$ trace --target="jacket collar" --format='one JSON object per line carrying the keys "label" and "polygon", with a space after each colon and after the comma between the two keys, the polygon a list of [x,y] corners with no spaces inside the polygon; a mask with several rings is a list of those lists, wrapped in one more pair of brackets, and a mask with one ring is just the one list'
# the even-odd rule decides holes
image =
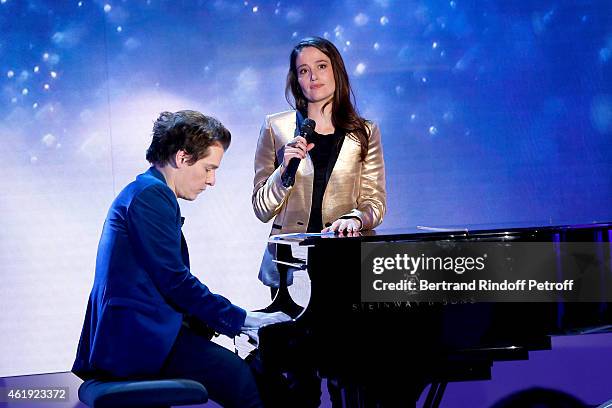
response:
{"label": "jacket collar", "polygon": [[153,166],[151,166],[145,174],[152,176],[157,179],[161,181],[165,184],[167,185],[167,183],[163,174]]}
{"label": "jacket collar", "polygon": [[[153,177],[161,181],[165,184],[167,185],[167,183],[163,174],[153,166],[151,166],[147,171],[145,174]],[[181,217],[181,226],[183,225],[185,221],[185,217]]]}

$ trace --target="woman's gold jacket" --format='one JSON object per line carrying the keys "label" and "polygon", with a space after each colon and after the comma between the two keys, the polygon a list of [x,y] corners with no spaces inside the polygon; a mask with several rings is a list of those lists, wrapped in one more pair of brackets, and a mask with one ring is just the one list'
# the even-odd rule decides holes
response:
{"label": "woman's gold jacket", "polygon": [[[285,145],[295,137],[296,119],[296,111],[288,111],[267,116],[260,132],[254,163],[255,172],[252,202],[255,214],[263,222],[267,222],[274,218],[271,235],[307,231],[312,199],[314,172],[314,166],[309,154],[299,165],[293,186],[288,188],[283,186],[281,180],[281,166],[283,159]],[[368,122],[370,133],[368,152],[364,162],[360,160],[360,143],[348,135],[346,135],[325,190],[322,205],[322,221],[324,226],[329,225],[339,218],[356,217],[361,221],[363,230],[373,229],[382,222],[386,209],[385,171],[380,131],[375,124]],[[277,282],[266,282],[265,271],[260,271],[260,279],[271,286],[277,286]]]}

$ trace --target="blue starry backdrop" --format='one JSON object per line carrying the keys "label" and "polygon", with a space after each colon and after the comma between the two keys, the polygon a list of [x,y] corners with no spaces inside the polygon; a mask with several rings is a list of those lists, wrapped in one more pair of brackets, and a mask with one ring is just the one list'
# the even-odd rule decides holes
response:
{"label": "blue starry backdrop", "polygon": [[215,185],[193,203],[181,202],[194,273],[213,289],[247,309],[267,305],[269,293],[255,278],[269,229],[255,218],[250,205],[254,149],[264,115],[289,109],[283,95],[290,50],[301,37],[318,34],[333,41],[344,56],[361,114],[381,124],[387,172],[388,210],[384,228],[461,225],[565,224],[612,220],[612,87],[612,2],[605,0],[466,1],[462,0],[272,1],[67,0],[0,0],[0,189],[1,333],[12,333],[0,339],[0,376],[68,370],[72,362],[93,276],[97,242],[108,205],[123,186],[148,167],[144,157],[153,122],[161,110],[196,109],[219,118],[233,133],[233,142],[224,159]]}

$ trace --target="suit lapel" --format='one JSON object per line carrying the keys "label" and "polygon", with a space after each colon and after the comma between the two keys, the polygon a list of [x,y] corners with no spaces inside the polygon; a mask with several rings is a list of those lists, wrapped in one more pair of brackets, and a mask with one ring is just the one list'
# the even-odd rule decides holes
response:
{"label": "suit lapel", "polygon": [[327,167],[325,178],[326,186],[328,183],[344,143],[345,135],[344,131],[338,131],[342,134],[332,136],[336,139],[334,144],[330,153],[329,161]]}

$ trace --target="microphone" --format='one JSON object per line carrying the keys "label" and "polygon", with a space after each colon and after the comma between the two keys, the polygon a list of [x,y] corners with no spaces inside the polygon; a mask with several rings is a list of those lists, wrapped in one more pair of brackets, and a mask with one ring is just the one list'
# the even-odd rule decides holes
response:
{"label": "microphone", "polygon": [[[281,177],[282,185],[287,188],[293,186],[295,181],[295,176],[300,163],[301,159],[295,157],[290,160],[288,165],[285,171]],[[315,128],[316,124],[314,120],[308,118],[303,121],[301,127],[299,136],[306,138],[307,143],[311,143],[310,138]]]}

